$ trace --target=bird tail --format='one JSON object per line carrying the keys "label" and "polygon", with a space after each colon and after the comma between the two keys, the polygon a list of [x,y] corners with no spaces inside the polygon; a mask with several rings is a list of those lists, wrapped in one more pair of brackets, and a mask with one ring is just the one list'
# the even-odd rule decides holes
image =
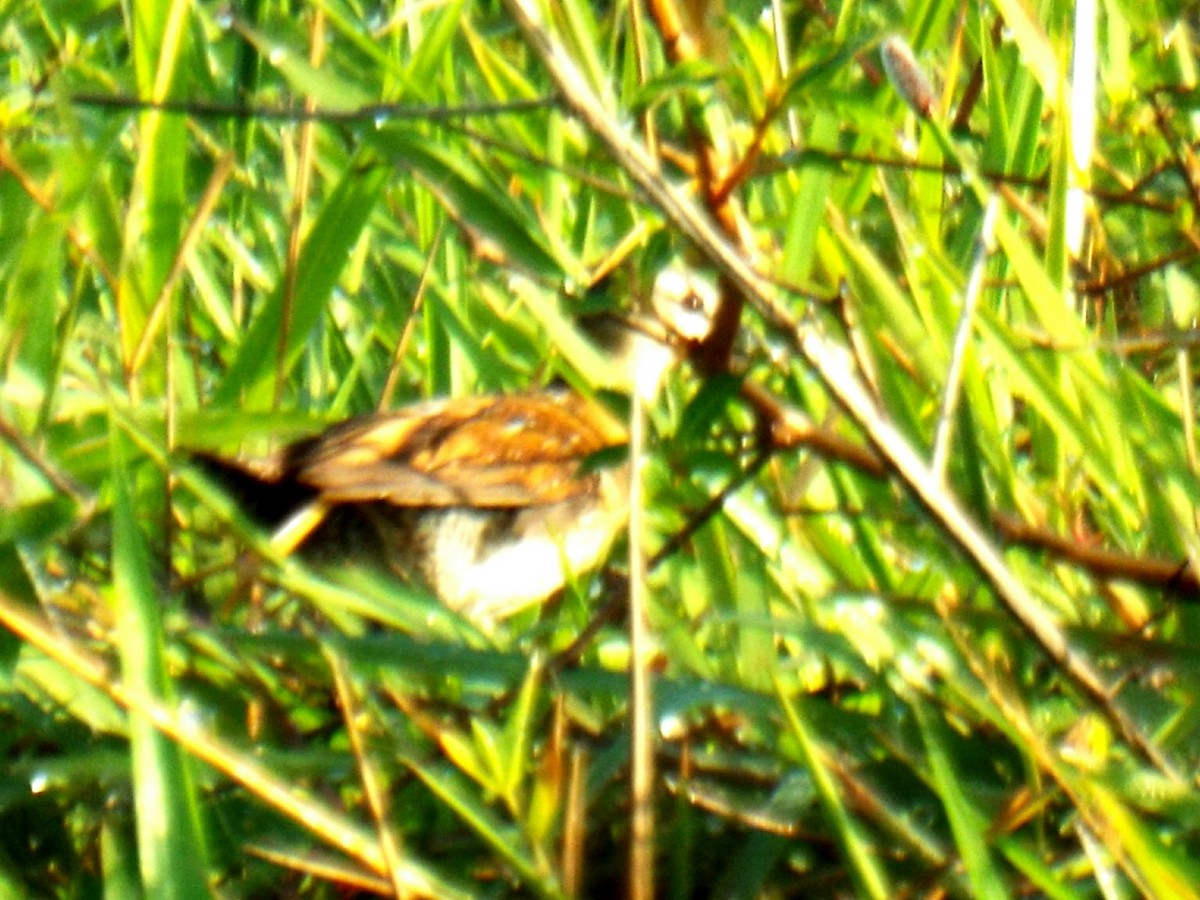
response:
{"label": "bird tail", "polygon": [[288,478],[273,478],[244,464],[202,452],[192,452],[188,459],[203,475],[229,495],[252,521],[266,530],[274,530],[280,526],[299,509],[317,497],[315,490]]}

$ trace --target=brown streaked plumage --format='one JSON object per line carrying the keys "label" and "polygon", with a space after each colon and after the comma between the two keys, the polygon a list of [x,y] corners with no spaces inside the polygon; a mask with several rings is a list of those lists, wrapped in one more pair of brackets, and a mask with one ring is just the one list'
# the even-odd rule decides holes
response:
{"label": "brown streaked plumage", "polygon": [[504,396],[477,396],[425,402],[399,411],[354,418],[284,450],[281,476],[310,487],[331,504],[380,501],[407,507],[467,506],[485,508],[539,505],[570,499],[592,490],[597,476],[580,477],[580,466],[590,455],[625,442],[624,430],[603,410],[575,395],[563,392],[545,392]]}
{"label": "brown streaked plumage", "polygon": [[194,458],[203,469],[221,482],[262,526],[276,530],[285,549],[298,549],[311,559],[372,561],[424,582],[446,605],[482,622],[495,621],[540,601],[561,588],[568,576],[595,566],[624,520],[624,470],[588,466],[591,456],[624,443],[624,431],[606,411],[571,393],[550,392],[456,398],[424,402],[398,411],[357,417],[282,449],[273,459],[246,464],[198,454]]}

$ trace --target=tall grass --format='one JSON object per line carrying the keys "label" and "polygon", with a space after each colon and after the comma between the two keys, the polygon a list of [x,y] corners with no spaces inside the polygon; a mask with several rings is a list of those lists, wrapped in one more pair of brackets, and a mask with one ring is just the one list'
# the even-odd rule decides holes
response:
{"label": "tall grass", "polygon": [[[665,259],[682,253],[745,302],[730,359],[702,352],[673,375],[650,414],[645,493],[657,778],[652,883],[662,895],[1194,896],[1197,892],[1196,720],[1197,482],[1191,358],[1196,335],[1195,23],[1152,6],[1028,4],[794,5],[779,10],[788,58],[759,8],[714,5],[674,37],[675,7],[554,3],[522,21],[528,3],[158,3],[11,3],[0,15],[6,77],[0,101],[0,661],[0,886],[13,895],[342,895],[353,890],[423,896],[602,895],[625,885],[629,823],[628,640],[615,577],[580,578],[558,601],[483,632],[413,587],[371,572],[277,558],[257,528],[185,462],[188,449],[257,455],[345,416],[434,396],[529,390],[560,380],[587,392],[610,385],[603,360],[574,347],[577,311],[636,303]],[[878,45],[900,34],[934,86],[914,111],[885,76]]]}

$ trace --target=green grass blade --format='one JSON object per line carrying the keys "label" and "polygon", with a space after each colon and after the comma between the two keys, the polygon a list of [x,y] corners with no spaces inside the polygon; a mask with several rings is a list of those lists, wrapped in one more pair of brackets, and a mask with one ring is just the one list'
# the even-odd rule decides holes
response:
{"label": "green grass blade", "polygon": [[[199,804],[189,762],[184,753],[146,718],[134,712],[130,715],[131,751],[138,838],[138,851],[144,890],[150,895],[167,898],[192,898],[206,895],[208,864],[200,823]],[[173,688],[166,669],[160,598],[151,575],[149,554],[140,532],[128,478],[129,453],[122,433],[115,424],[111,436],[112,450],[114,541],[113,564],[113,602],[120,627],[119,644],[123,682],[130,691],[169,704],[174,703]]]}
{"label": "green grass blade", "polygon": [[[363,153],[352,163],[321,210],[305,241],[297,262],[296,290],[284,353],[284,371],[290,371],[302,352],[311,332],[325,310],[351,249],[362,235],[390,169],[369,153]],[[268,404],[283,323],[284,288],[281,281],[252,322],[214,396],[217,404],[226,406],[241,397],[248,407],[262,408]]]}
{"label": "green grass blade", "polygon": [[991,857],[986,838],[988,823],[971,797],[967,788],[958,777],[940,726],[922,701],[918,700],[913,707],[925,744],[938,796],[944,807],[964,866],[975,897],[999,900],[1010,895]]}
{"label": "green grass blade", "polygon": [[816,785],[825,814],[828,818],[859,896],[882,900],[890,894],[886,875],[879,863],[877,852],[867,839],[861,828],[853,819],[843,800],[836,778],[828,763],[826,753],[814,736],[799,704],[785,695],[782,685],[776,682],[776,696],[781,706],[791,735],[798,743],[803,760]]}

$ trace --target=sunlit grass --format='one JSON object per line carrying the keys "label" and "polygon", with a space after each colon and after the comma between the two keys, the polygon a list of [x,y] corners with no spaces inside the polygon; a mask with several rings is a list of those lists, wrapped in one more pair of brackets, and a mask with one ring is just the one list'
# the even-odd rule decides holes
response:
{"label": "sunlit grass", "polygon": [[[74,895],[84,891],[342,896],[350,884],[434,896],[624,891],[629,814],[628,639],[622,612],[593,621],[622,595],[613,577],[584,577],[548,606],[481,629],[392,577],[274,558],[266,537],[186,462],[188,449],[257,455],[346,416],[438,396],[527,390],[562,381],[608,400],[614,378],[570,325],[577,309],[630,306],[673,254],[707,265],[565,101],[503,7],[465,2],[419,7],[323,5],[323,60],[311,63],[313,7],[269,3],[231,22],[205,4],[130,3],[139,31],[105,1],[11,9],[0,32],[8,73],[0,103],[0,596],[4,775],[0,795],[0,884],[15,894]],[[648,14],[640,60],[626,10],[563,2],[545,20],[618,126],[633,135],[654,123],[660,179],[688,193],[720,182],[697,163],[702,153],[745,174],[728,187],[745,257],[774,288],[785,317],[846,347],[881,416],[930,460],[938,433],[945,437],[944,493],[1002,546],[1002,563],[1063,641],[1112,688],[1110,709],[1014,618],[980,568],[895,473],[798,352],[795,334],[750,304],[735,342],[732,375],[681,366],[649,413],[648,558],[733,484],[720,509],[649,573],[657,743],[657,886],[669,895],[1116,894],[1195,895],[1198,815],[1187,774],[1200,749],[1190,636],[1200,624],[1192,366],[1196,303],[1192,175],[1195,33],[1144,8],[1105,8],[1097,30],[1062,12],[1035,17],[1019,2],[981,11],[934,0],[900,18],[881,6],[789,10],[787,83],[766,18],[724,9],[698,59],[673,67]],[[912,111],[882,75],[878,44],[900,33],[934,82],[931,109]],[[773,447],[738,385],[748,382],[826,440]],[[95,105],[83,93],[180,100],[176,112]],[[294,115],[308,98],[337,119],[315,119],[307,157]],[[1069,80],[1099,69],[1094,114]],[[967,329],[959,382],[946,388],[958,329]],[[961,302],[975,266],[979,306],[960,324]],[[1027,525],[1026,540],[1004,544],[1004,520]],[[988,203],[996,206],[994,239],[979,244]],[[374,103],[449,112],[406,117]],[[1112,723],[1121,709],[1144,747]]]}

